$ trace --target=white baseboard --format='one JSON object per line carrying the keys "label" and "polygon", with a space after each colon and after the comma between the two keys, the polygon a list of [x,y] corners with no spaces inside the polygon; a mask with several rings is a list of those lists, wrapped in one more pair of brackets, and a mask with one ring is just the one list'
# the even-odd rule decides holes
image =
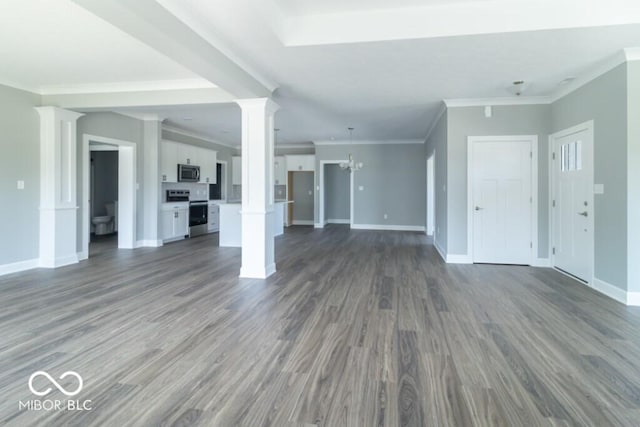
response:
{"label": "white baseboard", "polygon": [[163,246],[162,241],[163,240],[138,240],[136,243],[136,248],[145,247],[159,247]]}
{"label": "white baseboard", "polygon": [[455,264],[472,264],[473,262],[471,258],[466,254],[447,254],[446,258],[446,262],[448,263]]}
{"label": "white baseboard", "polygon": [[445,252],[442,248],[439,243],[435,238],[434,241],[434,246],[445,263],[446,261],[446,256]]}
{"label": "white baseboard", "polygon": [[549,258],[534,258],[533,262],[530,266],[537,267],[547,267],[547,268],[551,267],[551,262]]}
{"label": "white baseboard", "polygon": [[79,263],[79,253],[75,253],[64,257],[60,257],[50,260],[40,260],[38,266],[44,268],[57,268],[69,265]]}
{"label": "white baseboard", "polygon": [[292,225],[314,225],[315,227],[314,221],[310,220],[293,220],[292,223]]}
{"label": "white baseboard", "polygon": [[84,251],[77,253],[78,259],[80,261],[82,261],[88,259],[89,255],[88,252]]}
{"label": "white baseboard", "polygon": [[275,263],[271,263],[273,264],[268,265],[263,268],[259,268],[261,267],[250,269],[252,268],[241,267],[240,278],[261,279],[265,279],[270,276],[276,272],[276,267]]}
{"label": "white baseboard", "polygon": [[350,220],[348,219],[328,219],[324,222],[327,224],[350,224]]}
{"label": "white baseboard", "polygon": [[613,299],[626,305],[628,305],[627,293],[626,291],[615,286],[600,279],[594,278],[593,283],[587,285],[595,290]]}
{"label": "white baseboard", "polygon": [[351,227],[353,229],[376,230],[399,231],[420,231],[424,232],[425,228],[424,226],[418,226],[396,225],[389,225],[367,224],[352,224]]}
{"label": "white baseboard", "polygon": [[37,259],[33,259],[1,265],[0,266],[0,276],[14,273],[28,270],[39,267],[39,259],[35,258]]}
{"label": "white baseboard", "polygon": [[324,228],[324,225],[320,223],[315,223],[314,226],[314,228]]}

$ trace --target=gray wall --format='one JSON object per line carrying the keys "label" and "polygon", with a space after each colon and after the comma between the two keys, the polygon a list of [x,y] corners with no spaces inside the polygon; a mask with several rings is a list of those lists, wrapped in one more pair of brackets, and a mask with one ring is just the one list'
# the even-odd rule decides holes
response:
{"label": "gray wall", "polygon": [[627,162],[628,176],[628,227],[627,233],[628,239],[628,291],[640,292],[640,184],[640,61],[628,62],[628,91],[628,158]]}
{"label": "gray wall", "polygon": [[[435,151],[434,163],[435,175],[435,234],[434,238],[435,242],[446,255],[448,248],[447,240],[448,230],[448,208],[446,187],[447,187],[448,153],[447,149],[448,143],[448,129],[447,125],[448,113],[446,110],[436,124],[425,144],[425,172],[426,170],[426,159],[432,155]],[[426,226],[426,212],[425,214],[425,228]]]}
{"label": "gray wall", "polygon": [[623,64],[555,102],[552,106],[552,134],[590,120],[594,120],[594,182],[604,184],[605,194],[595,196],[595,277],[626,290],[627,276],[627,111],[627,65]]}
{"label": "gray wall", "polygon": [[231,180],[232,174],[232,162],[231,157],[237,155],[237,149],[218,144],[213,143],[193,137],[187,136],[174,132],[163,130],[162,135],[163,139],[196,146],[217,151],[217,161],[225,161],[227,164],[227,170],[226,174],[227,178],[226,187],[226,193],[229,198],[231,198],[232,192]]}
{"label": "gray wall", "polygon": [[293,221],[314,221],[314,172],[293,172],[293,198],[294,202],[293,211]]}
{"label": "gray wall", "polygon": [[[414,226],[423,227],[425,222],[426,184],[426,168],[423,144],[359,144],[357,145],[321,145],[316,147],[316,169],[318,171],[322,160],[346,160],[351,152],[356,162],[363,162],[363,168],[354,174],[354,224]],[[318,221],[319,200],[316,200],[315,221]],[[364,190],[358,190],[361,185]],[[384,219],[386,213],[388,218]]]}
{"label": "gray wall", "polygon": [[118,200],[118,151],[92,151],[91,155],[93,170],[93,188],[94,192],[92,201],[93,205],[93,209],[92,216],[102,216],[107,215],[105,204],[112,201]]}
{"label": "gray wall", "polygon": [[548,140],[550,117],[549,105],[524,105],[520,106],[494,106],[492,118],[484,118],[484,107],[464,107],[448,109],[448,162],[447,166],[448,180],[448,254],[467,254],[467,136],[531,135],[538,135],[539,164],[538,201],[538,235],[539,243],[538,256],[544,258],[548,257]]}
{"label": "gray wall", "polygon": [[[0,206],[0,265],[35,259],[39,257],[39,233],[40,149],[39,116],[34,107],[40,106],[40,96],[27,92],[0,85],[0,192],[2,199]],[[17,190],[17,180],[25,180],[25,190]]]}
{"label": "gray wall", "polygon": [[79,119],[77,123],[77,145],[78,151],[77,174],[78,179],[77,192],[79,209],[78,213],[77,242],[78,252],[82,249],[82,232],[84,208],[82,201],[83,188],[82,177],[82,169],[85,160],[82,156],[83,135],[86,134],[130,142],[136,144],[136,166],[137,170],[136,181],[140,187],[136,195],[137,203],[136,240],[144,240],[144,200],[143,195],[145,190],[144,185],[144,164],[143,152],[144,130],[143,121],[118,114],[107,112],[99,112],[95,113],[89,113]]}
{"label": "gray wall", "polygon": [[325,221],[330,220],[350,220],[350,171],[341,169],[338,164],[325,164],[324,167],[324,209],[325,207],[324,217]]}

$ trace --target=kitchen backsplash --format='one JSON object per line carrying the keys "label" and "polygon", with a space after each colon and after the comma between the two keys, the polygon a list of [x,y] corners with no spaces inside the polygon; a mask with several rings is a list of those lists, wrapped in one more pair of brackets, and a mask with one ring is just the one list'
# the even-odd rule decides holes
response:
{"label": "kitchen backsplash", "polygon": [[162,183],[162,202],[166,202],[166,190],[190,190],[190,201],[199,200],[209,200],[209,184],[203,183]]}

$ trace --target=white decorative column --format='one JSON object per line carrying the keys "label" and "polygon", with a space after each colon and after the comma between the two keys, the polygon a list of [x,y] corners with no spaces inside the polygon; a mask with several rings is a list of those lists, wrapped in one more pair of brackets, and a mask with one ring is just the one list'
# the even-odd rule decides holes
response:
{"label": "white decorative column", "polygon": [[269,98],[258,98],[235,101],[240,105],[242,112],[242,259],[240,277],[249,278],[265,278],[276,272],[274,242],[274,200],[273,175],[274,139],[274,115],[279,106]]}
{"label": "white decorative column", "polygon": [[39,255],[41,267],[54,268],[78,262],[77,235],[78,222],[77,183],[77,142],[76,121],[82,114],[56,107],[35,107],[40,116],[40,239]]}

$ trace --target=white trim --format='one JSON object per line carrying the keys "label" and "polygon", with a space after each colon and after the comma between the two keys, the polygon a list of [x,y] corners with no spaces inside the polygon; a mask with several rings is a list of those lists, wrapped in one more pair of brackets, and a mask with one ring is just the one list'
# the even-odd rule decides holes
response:
{"label": "white trim", "polygon": [[276,272],[276,267],[275,263],[271,263],[263,268],[253,269],[249,269],[246,267],[241,267],[239,278],[263,279],[267,278]]}
{"label": "white trim", "polygon": [[78,252],[78,260],[81,261],[88,259],[89,255],[88,251],[84,251]]}
{"label": "white trim", "polygon": [[625,56],[627,61],[635,61],[640,60],[640,48],[636,47],[634,48],[625,48],[624,51]]}
{"label": "white trim", "polygon": [[[324,218],[325,197],[324,196],[325,191],[324,186],[324,173],[325,165],[330,164],[337,164],[346,163],[348,160],[321,160],[319,164],[318,184],[319,190],[319,207],[318,216],[320,228],[324,227],[329,221]],[[354,174],[352,171],[350,174],[350,219],[345,223],[353,225],[354,211]]]}
{"label": "white trim", "polygon": [[425,232],[425,226],[397,225],[389,225],[367,224],[352,224],[351,227],[352,229],[373,230],[396,231],[418,231]]}
{"label": "white trim", "polygon": [[37,268],[39,267],[39,258],[32,259],[6,264],[0,265],[0,276],[15,273]]}
{"label": "white trim", "polygon": [[527,142],[530,144],[531,156],[531,191],[530,195],[531,199],[530,214],[531,221],[530,228],[530,237],[531,245],[529,259],[529,265],[534,265],[538,254],[538,189],[538,135],[513,135],[511,136],[469,136],[467,139],[467,256],[473,263],[473,212],[472,208],[473,204],[473,175],[472,171],[473,163],[473,152],[472,148],[474,143],[494,141],[505,142]]}
{"label": "white trim", "polygon": [[550,268],[551,266],[551,262],[549,258],[540,258],[538,257],[533,259],[533,263],[530,265],[533,267],[537,267]]}
{"label": "white trim", "polygon": [[426,142],[429,139],[437,124],[447,110],[447,105],[444,101],[440,106],[439,110],[435,118],[430,124],[424,141]]}
{"label": "white trim", "polygon": [[[204,142],[207,142],[235,149],[239,149],[241,147],[238,145],[234,145],[222,142],[221,141],[212,139],[195,132],[186,130],[163,124],[161,130],[164,131],[170,132],[200,140]],[[176,141],[162,137],[161,134],[161,140],[166,141],[178,143],[185,144],[184,142]]]}
{"label": "white trim", "polygon": [[446,263],[451,264],[472,264],[473,262],[472,258],[465,254],[447,254],[446,257]]}
{"label": "white trim", "polygon": [[292,225],[311,225],[315,226],[315,224],[313,220],[293,220],[292,223]]}
{"label": "white trim", "polygon": [[294,143],[290,144],[284,143],[280,143],[275,145],[275,149],[314,149],[314,147],[313,143],[306,143],[308,144],[300,143]]}
{"label": "white trim", "polygon": [[444,262],[446,263],[446,256],[445,252],[440,245],[436,239],[434,237],[434,246]]}
{"label": "white trim", "polygon": [[627,292],[627,296],[626,305],[629,306],[640,306],[640,292]]}
{"label": "white trim", "polygon": [[350,224],[352,220],[348,219],[327,219],[326,221],[325,219],[325,224]]}
{"label": "white trim", "polygon": [[113,145],[99,144],[91,144],[90,142],[89,148],[90,146],[90,151],[118,151],[118,147]]}
{"label": "white trim", "polygon": [[373,141],[375,140],[367,141],[364,140],[360,141],[349,141],[345,140],[325,141],[314,141],[313,144],[317,146],[325,146],[358,145],[391,145],[414,144],[424,144],[424,140],[420,139],[409,139],[405,140],[387,140]]}
{"label": "white trim", "polygon": [[524,105],[547,105],[552,103],[553,101],[551,96],[521,96],[517,97],[512,97],[479,98],[443,99],[443,101],[448,108],[467,107],[503,106]]}
{"label": "white trim", "polygon": [[324,225],[320,223],[314,223],[314,228],[315,228],[319,229],[324,228]]}
{"label": "white trim", "polygon": [[[80,253],[88,255],[89,251],[91,210],[89,205],[90,191],[90,141],[119,146],[119,183],[118,187],[119,213],[122,206],[121,204],[120,195],[127,191],[132,191],[132,206],[128,211],[126,216],[118,214],[118,225],[126,224],[125,220],[131,222],[129,225],[130,233],[124,232],[122,227],[119,227],[118,240],[118,248],[132,248],[136,246],[137,200],[137,148],[136,144],[132,142],[88,134],[83,134],[82,139],[82,205],[84,209],[82,216],[82,229],[81,233],[82,239],[82,244]],[[131,170],[125,170],[121,160],[123,155],[127,157],[132,157],[128,163],[131,163]],[[127,176],[126,183],[121,182],[121,173]],[[123,186],[132,187],[128,189]]]}
{"label": "white trim", "polygon": [[[593,284],[587,284],[589,287],[613,299],[626,305],[627,303],[627,292],[613,285],[602,280],[598,279],[594,277],[592,283]],[[579,283],[585,283],[575,280]]]}
{"label": "white trim", "polygon": [[[553,147],[555,139],[561,138],[581,131],[586,130],[591,140],[591,145],[593,152],[591,157],[593,162],[590,168],[591,172],[591,188],[593,188],[595,173],[595,136],[594,121],[590,120],[560,131],[549,136],[548,141],[548,154],[549,196],[548,205],[549,243],[548,254],[551,266],[555,267],[555,258],[553,253],[554,241],[554,233],[553,208],[555,175],[553,165]],[[595,231],[594,214],[589,217],[589,226],[591,236],[590,247],[590,273],[586,283],[592,283],[595,279]],[[589,205],[595,208],[594,201],[594,196],[593,191],[588,194],[590,194]]]}
{"label": "white trim", "polygon": [[41,95],[57,95],[78,94],[101,93],[113,93],[166,90],[200,89],[207,88],[215,88],[219,87],[203,78],[193,78],[191,79],[182,79],[132,82],[95,83],[67,85],[59,85],[41,86],[37,92]]}
{"label": "white trim", "polygon": [[136,243],[136,248],[145,247],[159,247],[163,246],[162,240],[138,240]]}
{"label": "white trim", "polygon": [[51,264],[48,264],[46,260],[40,263],[39,266],[45,268],[56,268],[74,264],[76,264],[80,261],[77,253],[70,255],[53,259]]}

